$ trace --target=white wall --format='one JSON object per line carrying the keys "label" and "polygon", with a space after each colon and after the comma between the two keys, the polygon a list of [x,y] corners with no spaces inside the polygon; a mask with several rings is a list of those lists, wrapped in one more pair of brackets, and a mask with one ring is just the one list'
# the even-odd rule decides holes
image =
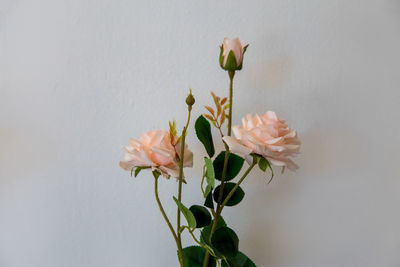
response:
{"label": "white wall", "polygon": [[[137,137],[144,131],[164,127],[174,117],[181,127],[186,117],[184,99],[191,86],[196,97],[195,115],[203,112],[202,105],[210,103],[209,90],[226,95],[227,75],[218,66],[219,45],[225,36],[238,36],[250,43],[243,70],[236,77],[234,122],[238,124],[245,113],[275,110],[297,130],[303,142],[302,154],[297,161],[302,167],[298,172],[280,175],[268,186],[260,171],[256,171],[245,183],[246,196],[243,202],[233,210],[226,209],[225,217],[241,238],[240,247],[260,266],[283,267],[314,267],[400,266],[400,260],[400,177],[398,157],[400,146],[400,67],[400,4],[398,0],[308,1],[261,0],[255,1],[152,1],[110,0],[82,1],[41,0],[36,1],[2,0],[0,4],[0,266],[11,267],[134,266],[177,266],[175,245],[157,209],[153,194],[153,178],[146,172],[137,179],[132,179],[117,166],[123,155],[122,147],[129,137]],[[184,187],[184,203],[200,202],[199,179],[203,149],[191,130],[187,142],[196,153],[194,169],[187,170],[189,184]],[[163,180],[160,185],[168,214],[174,217],[175,207],[170,196],[176,193],[176,182]]]}

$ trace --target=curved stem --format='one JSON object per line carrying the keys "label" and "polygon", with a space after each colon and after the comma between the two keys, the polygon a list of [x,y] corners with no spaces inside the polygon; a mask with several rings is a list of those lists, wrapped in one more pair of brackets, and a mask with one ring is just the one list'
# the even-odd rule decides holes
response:
{"label": "curved stem", "polygon": [[155,185],[154,190],[157,203],[162,214],[173,236],[178,246],[178,239],[176,234],[166,214],[159,198],[158,191],[158,177],[155,177]]}
{"label": "curved stem", "polygon": [[204,187],[204,183],[206,176],[206,172],[205,168],[206,168],[204,164],[203,168],[203,172],[201,184],[201,190],[203,194],[203,196],[207,197],[205,195],[205,191],[203,187]]}
{"label": "curved stem", "polygon": [[181,228],[188,229],[188,231],[192,237],[195,242],[200,246],[207,250],[207,252],[214,256],[214,257],[216,256],[211,250],[210,252],[210,248],[206,245],[200,242],[196,237],[193,232],[194,230],[195,229],[191,229],[187,226],[184,226]]}
{"label": "curved stem", "polygon": [[194,240],[197,244],[203,247],[207,250],[208,250],[195,236],[193,233],[193,231],[189,230],[189,232]]}

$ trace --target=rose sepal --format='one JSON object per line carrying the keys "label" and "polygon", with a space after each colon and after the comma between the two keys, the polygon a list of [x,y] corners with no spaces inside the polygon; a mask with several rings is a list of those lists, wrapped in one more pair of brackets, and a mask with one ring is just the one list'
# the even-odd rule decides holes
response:
{"label": "rose sepal", "polygon": [[246,45],[243,47],[242,60],[241,64],[239,65],[237,70],[241,70],[243,65],[244,55],[249,45],[248,43],[247,45]]}

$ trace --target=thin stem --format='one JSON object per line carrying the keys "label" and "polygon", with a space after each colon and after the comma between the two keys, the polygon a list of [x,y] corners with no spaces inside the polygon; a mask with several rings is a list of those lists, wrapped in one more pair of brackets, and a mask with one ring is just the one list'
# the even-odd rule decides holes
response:
{"label": "thin stem", "polygon": [[195,236],[193,233],[193,231],[189,230],[189,232],[196,243],[208,250]]}
{"label": "thin stem", "polygon": [[232,120],[232,114],[233,96],[233,80],[235,73],[235,71],[229,71],[230,84],[229,91],[229,110],[228,127],[228,136],[231,136]]}
{"label": "thin stem", "polygon": [[[218,122],[218,118],[213,114],[211,114],[213,119],[214,119],[215,125],[218,130],[219,130],[221,137],[222,139],[224,136],[224,135],[221,128],[223,126]],[[224,110],[221,112],[225,112]]]}
{"label": "thin stem", "polygon": [[[185,142],[187,129],[190,121],[191,113],[191,106],[189,106],[188,111],[188,115],[187,122],[182,132],[181,149],[180,153],[179,174],[178,181],[179,179],[178,192],[178,199],[181,203],[182,195],[183,172],[184,158]],[[177,228],[178,250],[180,255],[179,255],[181,262],[181,266],[185,267],[185,265],[183,261],[183,254],[181,236],[180,228],[181,226],[181,213],[179,207],[177,210]]]}
{"label": "thin stem", "polygon": [[155,177],[155,185],[154,190],[157,203],[162,214],[173,236],[178,246],[178,239],[176,234],[166,214],[159,198],[158,191],[158,177]]}
{"label": "thin stem", "polygon": [[209,253],[215,257],[215,255],[211,250],[210,252],[210,248],[206,245],[200,242],[196,237],[193,232],[194,230],[195,229],[191,229],[187,226],[182,226],[183,229],[188,229],[188,231],[192,237],[195,242],[200,246],[207,250]]}
{"label": "thin stem", "polygon": [[[222,200],[223,192],[225,181],[226,174],[227,170],[227,168],[229,157],[230,152],[228,146],[225,153],[224,161],[224,165],[222,174],[221,178],[221,182],[218,199],[217,202],[217,206],[216,211],[218,215],[219,213],[219,211]],[[215,231],[211,230],[211,234],[212,233]]]}
{"label": "thin stem", "polygon": [[215,213],[214,209],[211,209],[212,214],[214,218],[216,217],[216,213]]}
{"label": "thin stem", "polygon": [[[223,209],[229,200],[233,195],[240,185],[251,171],[256,164],[257,164],[257,160],[253,158],[253,162],[246,171],[235,186],[234,187],[227,196],[222,204],[219,209],[217,207],[217,212],[214,216],[214,221],[212,227],[212,228],[210,235],[210,239],[212,234],[215,230],[218,219],[219,219]],[[203,267],[207,267],[210,255],[207,251],[203,263]]]}
{"label": "thin stem", "polygon": [[[219,211],[222,200],[223,192],[224,187],[227,168],[229,157],[229,147],[225,144],[226,151],[225,154],[223,170],[221,179],[221,183],[220,188],[217,204],[217,214],[221,214],[220,213]],[[233,93],[233,80],[235,73],[234,71],[229,71],[230,84],[229,89],[229,108],[228,129],[228,136],[231,136],[232,120],[232,113]],[[214,226],[213,224],[214,231],[213,229],[211,230],[211,234],[214,232],[216,226],[216,222]],[[219,216],[217,216],[217,219],[219,219]]]}
{"label": "thin stem", "polygon": [[[218,216],[217,217],[217,221],[219,218],[220,211],[220,206],[222,201],[223,191],[224,187],[227,168],[229,157],[229,148],[226,144],[225,146],[226,150],[225,154],[223,170],[222,174],[221,181],[220,189],[217,203],[217,207],[216,211]],[[232,110],[233,104],[232,106],[233,100],[233,80],[235,73],[234,71],[229,71],[230,84],[229,87],[229,107],[228,128],[228,136],[231,136],[232,120]],[[216,223],[212,226],[211,235],[215,231]]]}
{"label": "thin stem", "polygon": [[[226,151],[225,154],[223,170],[222,174],[221,181],[220,189],[217,203],[216,214],[215,214],[210,234],[210,241],[213,234],[216,229],[217,223],[220,217],[221,211],[222,211],[220,207],[221,205],[226,174],[229,156],[230,150],[229,152],[229,147],[225,144]],[[228,136],[231,136],[232,120],[233,95],[233,80],[235,73],[235,71],[230,71],[228,72],[230,80],[229,91],[229,106],[228,129]],[[207,252],[204,259],[203,263],[203,267],[207,267],[208,265],[210,254]]]}
{"label": "thin stem", "polygon": [[204,183],[206,176],[206,169],[205,171],[206,166],[203,166],[203,172],[201,184],[201,190],[203,194],[204,197],[205,195],[205,191],[203,187],[204,187]]}
{"label": "thin stem", "polygon": [[233,188],[227,196],[222,204],[220,208],[221,213],[222,211],[222,210],[233,195],[237,189],[238,189],[240,185],[244,180],[253,168],[257,163],[257,161],[258,160],[254,159],[252,164],[251,164],[247,170]]}
{"label": "thin stem", "polygon": [[[221,129],[222,125],[218,124],[217,127],[220,133],[222,139],[224,136],[224,135]],[[224,110],[223,112],[225,112]]]}

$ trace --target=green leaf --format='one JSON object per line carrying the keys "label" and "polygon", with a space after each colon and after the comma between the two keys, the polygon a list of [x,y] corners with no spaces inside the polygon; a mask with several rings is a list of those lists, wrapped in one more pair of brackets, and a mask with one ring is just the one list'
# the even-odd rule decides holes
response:
{"label": "green leaf", "polygon": [[225,66],[222,68],[229,71],[234,71],[238,69],[237,62],[236,63],[236,58],[232,50],[231,50],[228,55]]}
{"label": "green leaf", "polygon": [[190,212],[191,211],[195,218],[196,222],[196,228],[201,228],[210,224],[211,222],[211,216],[209,212],[205,207],[197,205],[194,205],[189,208]]}
{"label": "green leaf", "polygon": [[[134,177],[138,177],[137,176],[140,172],[140,171],[145,169],[149,169],[151,167],[145,166],[140,166],[135,169]],[[131,175],[132,177],[132,174]]]}
{"label": "green leaf", "polygon": [[198,138],[204,146],[210,158],[214,156],[215,152],[214,146],[211,133],[211,127],[209,122],[203,116],[199,116],[195,123],[195,128],[196,134]]}
{"label": "green leaf", "polygon": [[[241,201],[244,197],[245,194],[243,190],[239,186],[232,196],[228,201],[226,204],[226,206],[234,206],[241,202]],[[224,185],[222,197],[222,201],[223,203],[225,199],[231,191],[236,184],[234,183],[225,183]],[[214,199],[217,203],[220,190],[220,186],[219,186],[215,188],[214,193]]]}
{"label": "green leaf", "polygon": [[[202,267],[203,265],[203,261],[206,254],[206,250],[202,247],[198,246],[191,246],[183,249],[183,254],[185,266],[190,267]],[[211,256],[208,265],[208,267],[214,267],[216,266],[216,262],[214,258],[212,257]]]}
{"label": "green leaf", "polygon": [[242,68],[243,63],[244,59],[244,55],[249,45],[248,43],[247,45],[243,47],[242,61],[240,65],[238,66],[238,70],[241,70]]}
{"label": "green leaf", "polygon": [[[232,153],[229,154],[227,169],[225,180],[225,181],[229,181],[236,177],[237,175],[240,171],[243,165],[244,161],[244,159]],[[215,159],[213,163],[213,165],[215,173],[215,178],[221,181],[223,169],[225,156],[225,151],[222,151]]]}
{"label": "green leaf", "polygon": [[243,55],[244,55],[249,45],[250,44],[248,44],[244,46],[243,49]]}
{"label": "green leaf", "polygon": [[[206,197],[206,199],[204,205],[205,206],[211,209],[215,208],[214,207],[213,198],[212,200],[212,195],[213,194],[209,193],[208,194]],[[207,191],[207,188],[206,189]],[[211,189],[210,190],[211,192]]]}
{"label": "green leaf", "polygon": [[274,172],[270,163],[267,159],[260,155],[255,154],[254,157],[258,157],[257,158],[258,165],[261,170],[265,172],[267,169],[268,167],[271,171],[271,176],[268,182],[268,185],[271,182],[274,176]]}
{"label": "green leaf", "polygon": [[216,250],[221,254],[228,258],[234,257],[236,256],[238,252],[239,240],[235,232],[231,229],[227,227],[222,227],[218,229],[217,229],[212,236],[211,241],[212,247]]}
{"label": "green leaf", "polygon": [[173,197],[173,198],[177,205],[179,209],[185,217],[188,223],[188,226],[191,228],[196,228],[196,220],[192,212],[185,206],[175,197]]}
{"label": "green leaf", "polygon": [[204,160],[205,160],[206,172],[206,178],[207,184],[214,188],[215,184],[215,173],[213,163],[211,159],[205,157]]}
{"label": "green leaf", "polygon": [[264,172],[265,172],[268,167],[269,163],[264,157],[258,157],[258,165],[260,169]]}
{"label": "green leaf", "polygon": [[221,68],[225,68],[223,66],[223,47],[221,44],[220,49],[219,61]]}
{"label": "green leaf", "polygon": [[271,171],[271,176],[269,182],[268,180],[268,184],[271,182],[274,177],[274,172],[270,163],[269,162],[268,160],[267,163],[268,161],[268,166]]}
{"label": "green leaf", "polygon": [[205,196],[206,197],[211,193],[212,189],[213,188],[209,185],[206,186],[204,197]]}
{"label": "green leaf", "polygon": [[256,267],[256,266],[253,261],[250,260],[246,255],[239,251],[235,257],[229,258],[227,260],[228,264],[224,261],[222,261],[222,267]]}
{"label": "green leaf", "polygon": [[[210,238],[211,228],[212,230],[212,225],[214,221],[207,226],[202,229],[200,237],[200,242],[202,242],[204,244],[211,246]],[[216,230],[222,227],[224,227],[227,225],[222,217],[223,216],[220,216],[216,226]]]}

